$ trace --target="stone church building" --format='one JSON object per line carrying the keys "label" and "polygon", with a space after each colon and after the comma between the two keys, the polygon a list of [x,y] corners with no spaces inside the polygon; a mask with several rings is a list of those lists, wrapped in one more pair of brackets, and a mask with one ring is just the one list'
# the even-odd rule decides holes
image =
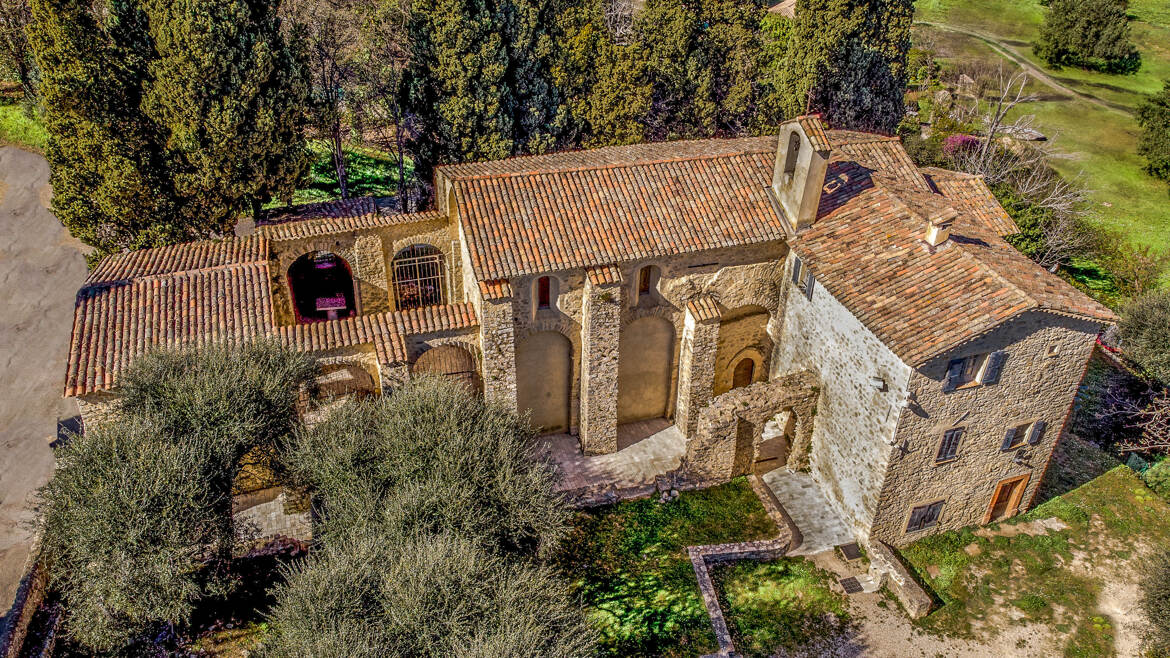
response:
{"label": "stone church building", "polygon": [[149,349],[269,337],[319,358],[325,393],[384,392],[421,373],[443,374],[524,415],[542,432],[572,435],[584,456],[618,451],[620,428],[657,419],[678,429],[687,443],[682,469],[696,481],[718,482],[749,471],[766,458],[809,473],[858,539],[904,544],[931,532],[999,520],[1029,507],[1062,432],[1099,331],[1114,314],[1019,254],[1002,238],[1017,229],[979,177],[914,166],[897,138],[828,129],[813,115],[784,123],[777,136],[645,144],[439,167],[435,176],[436,210],[412,214],[389,213],[369,198],[314,205],[260,221],[252,235],[120,254],[98,263],[78,296],[64,394],[78,398],[87,423],[110,409],[121,368]]}

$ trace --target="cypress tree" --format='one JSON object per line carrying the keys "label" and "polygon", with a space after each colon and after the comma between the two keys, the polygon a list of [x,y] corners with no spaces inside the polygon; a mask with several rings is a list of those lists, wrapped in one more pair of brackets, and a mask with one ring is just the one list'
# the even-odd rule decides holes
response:
{"label": "cypress tree", "polygon": [[419,180],[429,181],[434,165],[471,160],[488,160],[548,150],[559,142],[566,118],[562,100],[551,80],[553,41],[541,26],[553,22],[547,0],[418,0],[412,4],[408,25],[411,59],[405,78],[406,103],[417,129],[410,144]]}
{"label": "cypress tree", "polygon": [[214,236],[230,231],[239,213],[277,196],[288,197],[308,164],[302,136],[308,87],[296,55],[280,37],[276,3],[200,0],[132,0],[91,3],[77,0],[33,0],[34,21],[28,33],[42,76],[41,84],[56,215],[75,236],[98,249],[96,255]]}
{"label": "cypress tree", "polygon": [[1052,67],[1073,66],[1113,73],[1134,73],[1141,67],[1141,55],[1131,41],[1127,0],[1052,0],[1034,48],[1036,55]]}
{"label": "cypress tree", "polygon": [[907,76],[906,61],[911,42],[910,32],[914,9],[912,0],[799,0],[792,40],[782,78],[785,113],[790,117],[810,111],[821,111],[833,126],[892,133],[903,115],[903,98]]}
{"label": "cypress tree", "polygon": [[301,132],[308,122],[309,90],[307,70],[280,33],[277,15],[279,3],[260,0],[148,0],[150,31],[158,56],[150,65],[150,84],[144,100],[145,112],[163,128],[172,160],[170,171],[176,195],[181,199],[182,220],[229,232],[240,212],[257,211],[260,205],[274,197],[288,201],[310,163]]}
{"label": "cypress tree", "polygon": [[97,248],[99,255],[125,248],[147,247],[193,238],[198,228],[173,221],[178,202],[166,177],[166,158],[159,129],[140,112],[142,84],[150,56],[143,15],[127,4],[112,5],[108,16],[100,20],[89,3],[76,0],[32,0],[33,21],[28,31],[41,76],[42,118],[49,136],[45,154],[50,164],[54,212],[74,236]]}

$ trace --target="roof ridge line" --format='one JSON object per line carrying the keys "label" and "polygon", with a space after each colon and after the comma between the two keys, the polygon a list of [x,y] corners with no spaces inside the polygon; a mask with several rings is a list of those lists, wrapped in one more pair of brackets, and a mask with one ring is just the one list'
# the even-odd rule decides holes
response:
{"label": "roof ridge line", "polygon": [[252,260],[187,269],[103,281],[83,284],[79,292],[95,289],[108,288],[116,286],[169,278],[177,278],[182,275],[194,274],[263,265],[266,269],[269,262],[267,258],[264,259]]}
{"label": "roof ridge line", "polygon": [[611,163],[607,164],[543,170],[532,170],[520,172],[505,172],[493,174],[480,174],[464,176],[455,175],[450,177],[453,182],[510,178],[528,176],[622,169],[656,165],[677,162],[688,162],[726,158],[774,152],[769,150],[744,150],[726,153],[667,158],[627,163]]}

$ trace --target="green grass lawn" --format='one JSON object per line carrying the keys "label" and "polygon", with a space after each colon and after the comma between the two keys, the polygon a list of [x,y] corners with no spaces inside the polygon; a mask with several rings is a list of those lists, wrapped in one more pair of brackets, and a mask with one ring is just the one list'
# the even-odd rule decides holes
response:
{"label": "green grass lawn", "polygon": [[835,577],[804,558],[781,558],[767,562],[745,561],[717,566],[712,570],[712,577],[720,593],[721,604],[738,653],[750,656],[773,655],[783,650],[791,651],[823,646],[848,628],[849,617],[845,597],[829,588]]}
{"label": "green grass lawn", "polygon": [[47,135],[44,129],[36,119],[28,117],[22,105],[16,102],[6,102],[0,105],[0,144],[12,145],[39,152],[44,149],[47,139]]}
{"label": "green grass lawn", "polygon": [[[352,145],[346,150],[350,197],[368,196],[383,197],[397,195],[398,175],[396,164],[389,155],[372,149]],[[340,190],[331,153],[324,142],[313,140],[308,145],[315,158],[308,177],[294,195],[293,202],[297,204],[332,200],[340,197]],[[406,175],[408,181],[412,174],[412,166],[408,159]]]}
{"label": "green grass lawn", "polygon": [[682,657],[714,653],[718,649],[686,550],[686,546],[765,539],[776,536],[777,529],[745,479],[740,478],[728,484],[701,491],[682,493],[677,501],[662,504],[650,499],[620,503],[580,513],[574,520],[572,532],[555,562],[570,580],[577,595],[581,597],[602,636],[602,654],[612,656]]}
{"label": "green grass lawn", "polygon": [[[1020,622],[1046,623],[1063,638],[1065,657],[1112,655],[1113,622],[1098,610],[1098,596],[1106,580],[1120,573],[1138,577],[1137,567],[1130,562],[1110,571],[1107,564],[1130,561],[1144,548],[1170,543],[1170,504],[1159,498],[1128,468],[1120,466],[1001,525],[1014,525],[1033,520],[1054,517],[1063,520],[1070,528],[1041,535],[987,538],[974,536],[972,528],[929,537],[902,549],[902,556],[941,601],[941,607],[919,622],[925,631],[970,638],[977,635],[979,622],[991,619],[1002,625],[1004,606],[1011,606]],[[1069,568],[1075,560],[1085,562],[1089,570]]]}
{"label": "green grass lawn", "polygon": [[[1089,189],[1097,220],[1138,244],[1146,244],[1160,250],[1170,249],[1170,191],[1165,183],[1153,179],[1143,171],[1144,161],[1136,152],[1139,129],[1131,112],[1146,95],[1156,92],[1170,76],[1170,4],[1161,0],[1133,0],[1130,4],[1133,37],[1144,58],[1141,70],[1133,75],[1110,75],[1071,68],[1045,71],[1074,90],[1112,105],[1106,109],[1038,84],[1031,89],[1041,95],[1041,101],[1021,107],[1018,113],[1035,115],[1037,129],[1054,139],[1055,146],[1070,157],[1056,162],[1056,168],[1067,177],[1081,177],[1083,185]],[[1005,41],[1015,53],[1044,68],[1032,53],[1031,43],[1036,37],[1045,13],[1038,0],[918,0],[916,19],[984,32]],[[954,61],[961,59],[999,59],[1000,55],[976,38],[920,27],[916,29],[916,37],[932,41]]]}

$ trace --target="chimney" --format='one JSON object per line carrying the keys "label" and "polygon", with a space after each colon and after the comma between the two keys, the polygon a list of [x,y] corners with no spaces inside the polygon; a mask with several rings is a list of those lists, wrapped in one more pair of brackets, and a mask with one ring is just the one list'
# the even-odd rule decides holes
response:
{"label": "chimney", "polygon": [[795,229],[799,230],[812,225],[815,220],[825,180],[831,150],[820,116],[812,115],[791,120],[782,124],[779,136],[771,189],[774,196]]}
{"label": "chimney", "polygon": [[928,217],[926,229],[925,242],[932,247],[937,247],[949,240],[952,227],[959,213],[953,207],[945,207],[933,213]]}

